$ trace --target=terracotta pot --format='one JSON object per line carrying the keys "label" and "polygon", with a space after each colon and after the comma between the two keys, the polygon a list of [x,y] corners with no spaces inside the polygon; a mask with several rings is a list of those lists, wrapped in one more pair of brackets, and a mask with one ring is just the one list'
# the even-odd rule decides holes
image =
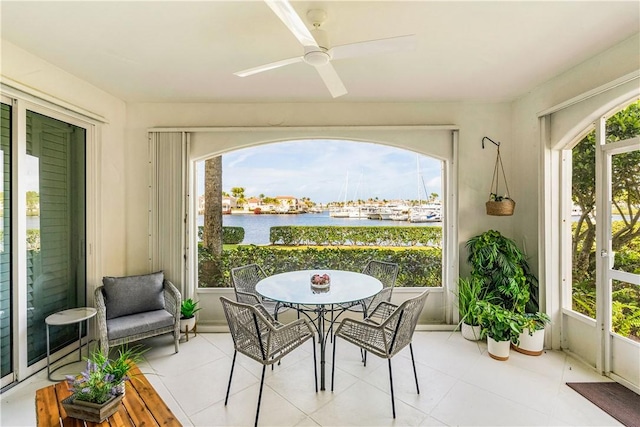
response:
{"label": "terracotta pot", "polygon": [[529,329],[526,327],[519,337],[519,345],[513,345],[514,350],[527,355],[536,356],[541,355],[543,351],[544,341],[544,329],[534,331],[533,335],[529,335]]}
{"label": "terracotta pot", "polygon": [[510,348],[510,341],[495,341],[492,337],[487,337],[488,352],[491,357],[497,360],[504,361],[508,360],[509,356]]}
{"label": "terracotta pot", "polygon": [[464,338],[471,341],[477,341],[481,339],[480,336],[481,328],[479,325],[475,326],[470,325],[465,323],[462,323],[461,329],[461,333]]}

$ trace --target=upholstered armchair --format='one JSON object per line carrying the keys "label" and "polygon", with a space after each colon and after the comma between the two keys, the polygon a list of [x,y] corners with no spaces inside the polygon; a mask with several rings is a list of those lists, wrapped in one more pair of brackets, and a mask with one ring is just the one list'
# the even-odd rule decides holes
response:
{"label": "upholstered armchair", "polygon": [[164,279],[163,271],[150,274],[124,277],[103,277],[103,285],[95,289],[95,303],[97,311],[97,320],[101,352],[107,356],[111,346],[123,344],[167,333],[173,334],[175,348],[175,352],[179,352],[181,294],[170,281]]}

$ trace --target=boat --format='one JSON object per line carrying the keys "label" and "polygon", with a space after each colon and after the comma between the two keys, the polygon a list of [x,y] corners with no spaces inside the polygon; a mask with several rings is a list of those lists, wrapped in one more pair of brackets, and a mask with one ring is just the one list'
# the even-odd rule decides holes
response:
{"label": "boat", "polygon": [[409,210],[409,216],[408,220],[413,223],[430,222],[438,222],[442,220],[441,215],[438,211],[434,210],[424,207],[414,207]]}
{"label": "boat", "polygon": [[409,221],[414,223],[425,222],[438,222],[442,220],[441,209],[441,205],[438,203],[429,203],[422,205],[413,207],[409,209]]}

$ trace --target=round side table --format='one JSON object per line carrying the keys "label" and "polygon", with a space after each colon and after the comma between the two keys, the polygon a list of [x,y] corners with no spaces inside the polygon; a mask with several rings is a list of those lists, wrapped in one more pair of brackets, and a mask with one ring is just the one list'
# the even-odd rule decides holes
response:
{"label": "round side table", "polygon": [[[57,367],[51,372],[50,357],[50,345],[49,330],[50,326],[61,326],[79,323],[79,345],[78,349],[79,355],[79,361],[82,361],[82,321],[87,321],[96,315],[97,311],[95,308],[89,307],[80,307],[78,308],[68,309],[50,315],[45,319],[46,327],[46,339],[47,361],[47,373],[49,381],[60,381],[51,378],[51,374],[58,369],[75,362],[70,362]],[[89,353],[89,348],[87,345],[87,353]]]}

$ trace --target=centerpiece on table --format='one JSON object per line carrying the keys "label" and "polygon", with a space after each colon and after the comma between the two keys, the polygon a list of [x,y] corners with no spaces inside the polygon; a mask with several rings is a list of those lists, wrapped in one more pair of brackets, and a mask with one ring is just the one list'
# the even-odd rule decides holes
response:
{"label": "centerpiece on table", "polygon": [[66,411],[68,416],[92,422],[100,423],[118,411],[120,403],[125,393],[125,382],[129,377],[131,369],[141,360],[141,355],[147,350],[142,350],[140,346],[129,348],[125,346],[118,349],[118,358],[110,359],[97,349],[87,360],[87,369],[76,376],[70,375],[66,376],[66,380],[73,394],[62,400],[62,404]]}
{"label": "centerpiece on table", "polygon": [[329,275],[325,273],[324,274],[316,273],[311,275],[310,280],[312,291],[317,292],[327,292],[330,286],[331,280]]}

